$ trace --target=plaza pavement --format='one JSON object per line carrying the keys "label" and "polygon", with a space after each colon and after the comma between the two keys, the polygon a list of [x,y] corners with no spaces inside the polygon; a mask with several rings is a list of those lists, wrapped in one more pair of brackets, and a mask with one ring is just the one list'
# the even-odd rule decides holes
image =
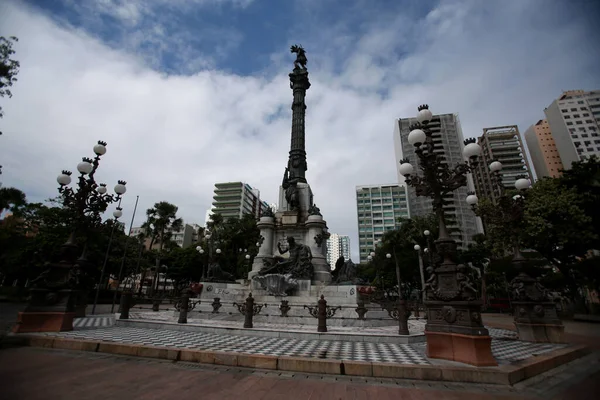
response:
{"label": "plaza pavement", "polygon": [[595,400],[600,390],[600,363],[597,355],[591,355],[512,387],[492,385],[462,384],[304,374],[218,366],[156,360],[96,353],[23,347],[0,350],[0,376],[2,380],[0,399],[36,400],[125,399],[180,399],[225,400],[229,399],[260,400],[274,399],[303,400],[371,399],[375,400],[408,399],[416,400],[429,399],[481,400],[500,399]]}
{"label": "plaza pavement", "polygon": [[[0,381],[3,385],[0,391],[0,399],[46,399],[141,398],[200,397],[204,399],[267,399],[285,397],[289,399],[383,399],[390,398],[430,399],[483,399],[524,398],[565,399],[597,399],[600,392],[600,356],[597,352],[510,387],[506,386],[442,382],[401,380],[308,374],[295,372],[269,371],[121,356],[110,354],[34,348],[11,348],[0,351]],[[565,322],[567,338],[571,343],[591,344],[593,348],[599,349],[600,324]],[[502,329],[512,328],[512,316],[487,314],[483,316],[486,326]],[[3,329],[8,327],[21,306],[0,304],[0,321]],[[93,331],[100,332],[107,327],[103,321],[99,326],[78,327],[75,332]],[[109,320],[105,314],[92,319],[105,321]],[[97,309],[101,312],[110,310]]]}

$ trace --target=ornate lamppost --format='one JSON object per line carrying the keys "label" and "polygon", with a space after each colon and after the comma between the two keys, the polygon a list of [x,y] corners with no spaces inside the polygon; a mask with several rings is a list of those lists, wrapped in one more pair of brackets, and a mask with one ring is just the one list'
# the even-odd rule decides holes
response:
{"label": "ornate lamppost", "polygon": [[422,301],[424,304],[426,299],[425,294],[425,283],[424,272],[423,257],[423,253],[427,253],[428,252],[428,248],[423,249],[423,251],[421,251],[421,246],[417,244],[414,245],[414,250],[417,252],[419,264],[419,269],[420,273],[421,285]]}
{"label": "ornate lamppost", "polygon": [[122,215],[122,209],[120,206],[120,200],[119,205],[113,213],[114,220],[110,235],[108,244],[99,280],[97,286],[93,305],[91,314],[95,314],[97,303],[99,298],[99,294],[101,287],[103,283],[106,266],[107,265],[110,252],[115,229],[118,224],[119,224],[118,220]]}
{"label": "ornate lamppost", "polygon": [[[203,281],[218,280],[221,272],[220,268],[218,268],[218,263],[217,256],[222,252],[220,248],[217,247],[218,243],[218,232],[214,229],[206,233],[205,237],[208,249],[208,259],[206,265],[206,270],[203,264],[202,279]],[[204,253],[203,249],[199,250],[197,246],[197,250],[202,254]]]}
{"label": "ornate lamppost", "polygon": [[427,341],[427,353],[429,357],[445,359],[481,366],[497,364],[491,352],[491,338],[481,319],[481,301],[476,300],[476,291],[470,283],[466,270],[466,266],[457,264],[457,243],[449,236],[445,221],[444,208],[444,197],[467,184],[467,175],[476,164],[481,149],[474,139],[466,139],[463,155],[467,161],[460,163],[451,169],[440,155],[435,153],[432,133],[428,126],[433,116],[427,105],[418,106],[417,124],[412,125],[408,138],[409,143],[414,146],[423,176],[415,174],[415,168],[405,159],[400,162],[399,172],[406,178],[406,183],[415,189],[417,196],[430,197],[433,201],[433,208],[438,217],[439,229],[439,236],[435,243],[436,252],[441,260],[437,262],[425,288],[426,292],[427,324],[425,330]]}
{"label": "ornate lamppost", "polygon": [[[71,212],[70,223],[72,230],[68,240],[63,245],[57,262],[47,262],[43,272],[31,282],[30,300],[24,311],[19,313],[17,323],[14,329],[16,333],[72,330],[76,300],[86,293],[82,280],[89,263],[86,257],[88,234],[91,229],[101,222],[101,216],[106,210],[109,204],[118,202],[126,191],[126,182],[120,180],[114,187],[115,195],[108,194],[106,185],[96,183],[95,174],[99,166],[100,159],[106,152],[106,142],[100,141],[92,148],[96,156],[92,159],[84,157],[77,167],[79,174],[76,189],[70,187],[72,172],[64,170],[57,178],[58,190],[62,199],[63,206]],[[83,250],[76,260],[79,249],[76,240],[80,235],[83,240]]]}
{"label": "ornate lamppost", "polygon": [[564,343],[564,327],[557,314],[556,305],[548,298],[548,292],[538,279],[531,278],[524,269],[525,260],[520,250],[522,232],[520,227],[523,221],[526,198],[525,192],[530,188],[531,184],[527,178],[519,177],[515,182],[515,187],[519,193],[511,197],[505,190],[500,172],[503,165],[498,161],[493,161],[489,166],[493,183],[499,196],[491,214],[484,216],[478,204],[478,197],[471,191],[465,200],[472,208],[476,215],[482,218],[488,227],[508,225],[510,229],[510,236],[513,253],[512,263],[518,273],[510,282],[510,294],[511,305],[513,309],[514,321],[520,339],[525,341],[549,343]]}
{"label": "ornate lamppost", "polygon": [[[203,248],[199,245],[196,248],[196,252],[197,250],[200,255],[202,259],[205,252]],[[205,276],[205,262],[203,262],[201,268],[202,266],[201,276],[201,280],[204,280]]]}
{"label": "ornate lamppost", "polygon": [[[402,294],[400,268],[398,260],[394,251],[394,256],[396,276],[397,280],[398,292],[398,300],[397,307],[399,330],[399,335],[409,335],[410,333],[408,327],[408,318],[409,316],[406,309],[406,302]],[[388,253],[387,252],[386,257],[388,260],[392,258],[392,254]]]}

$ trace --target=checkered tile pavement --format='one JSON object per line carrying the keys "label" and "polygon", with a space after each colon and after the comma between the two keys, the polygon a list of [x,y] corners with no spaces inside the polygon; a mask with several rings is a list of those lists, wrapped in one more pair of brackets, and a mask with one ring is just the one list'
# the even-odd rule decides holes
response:
{"label": "checkered tile pavement", "polygon": [[104,327],[109,327],[115,325],[115,319],[114,315],[95,315],[93,316],[88,316],[80,318],[75,318],[73,322],[73,327],[76,329],[94,329]]}
{"label": "checkered tile pavement", "polygon": [[[187,332],[158,329],[134,328],[117,326],[112,327],[56,333],[45,333],[45,335],[73,338],[158,346],[266,355],[281,356],[318,357],[324,353],[326,358],[378,362],[387,362],[403,364],[431,364],[425,354],[426,345],[422,343],[414,344],[404,344],[315,340],[305,340],[235,335],[221,335],[199,332]],[[534,344],[510,340],[493,339],[492,352],[500,364],[507,364],[562,347],[561,345]]]}

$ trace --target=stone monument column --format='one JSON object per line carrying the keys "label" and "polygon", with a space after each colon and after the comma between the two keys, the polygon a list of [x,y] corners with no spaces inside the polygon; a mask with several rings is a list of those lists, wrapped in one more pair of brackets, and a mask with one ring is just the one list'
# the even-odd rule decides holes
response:
{"label": "stone monument column", "polygon": [[274,234],[274,218],[270,216],[262,216],[256,226],[260,229],[260,234],[263,239],[257,255],[254,259],[251,270],[248,275],[248,279],[250,280],[264,267],[263,260],[273,258]]}
{"label": "stone monument column", "polygon": [[309,246],[313,256],[312,261],[314,272],[313,282],[317,283],[323,283],[327,284],[331,282],[331,275],[323,249],[326,244],[328,234],[326,233],[327,226],[322,216],[318,214],[309,215],[305,224],[306,232],[305,244]]}
{"label": "stone monument column", "polygon": [[292,46],[292,52],[297,53],[297,58],[294,64],[294,68],[293,72],[289,74],[290,82],[290,87],[293,91],[292,116],[292,120],[291,143],[288,162],[289,178],[291,182],[299,183],[297,182],[307,183],[305,173],[307,169],[306,153],[305,148],[305,121],[306,103],[305,105],[306,92],[310,87],[307,68],[306,67],[306,57],[304,49],[300,46]]}

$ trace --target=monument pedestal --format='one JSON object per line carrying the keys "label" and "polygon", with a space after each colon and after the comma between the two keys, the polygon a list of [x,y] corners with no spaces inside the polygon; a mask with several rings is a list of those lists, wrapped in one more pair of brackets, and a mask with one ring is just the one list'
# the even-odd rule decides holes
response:
{"label": "monument pedestal", "polygon": [[514,313],[514,321],[518,334],[520,340],[538,343],[564,343],[564,327],[556,312],[556,305],[552,302],[535,302],[513,301]]}

